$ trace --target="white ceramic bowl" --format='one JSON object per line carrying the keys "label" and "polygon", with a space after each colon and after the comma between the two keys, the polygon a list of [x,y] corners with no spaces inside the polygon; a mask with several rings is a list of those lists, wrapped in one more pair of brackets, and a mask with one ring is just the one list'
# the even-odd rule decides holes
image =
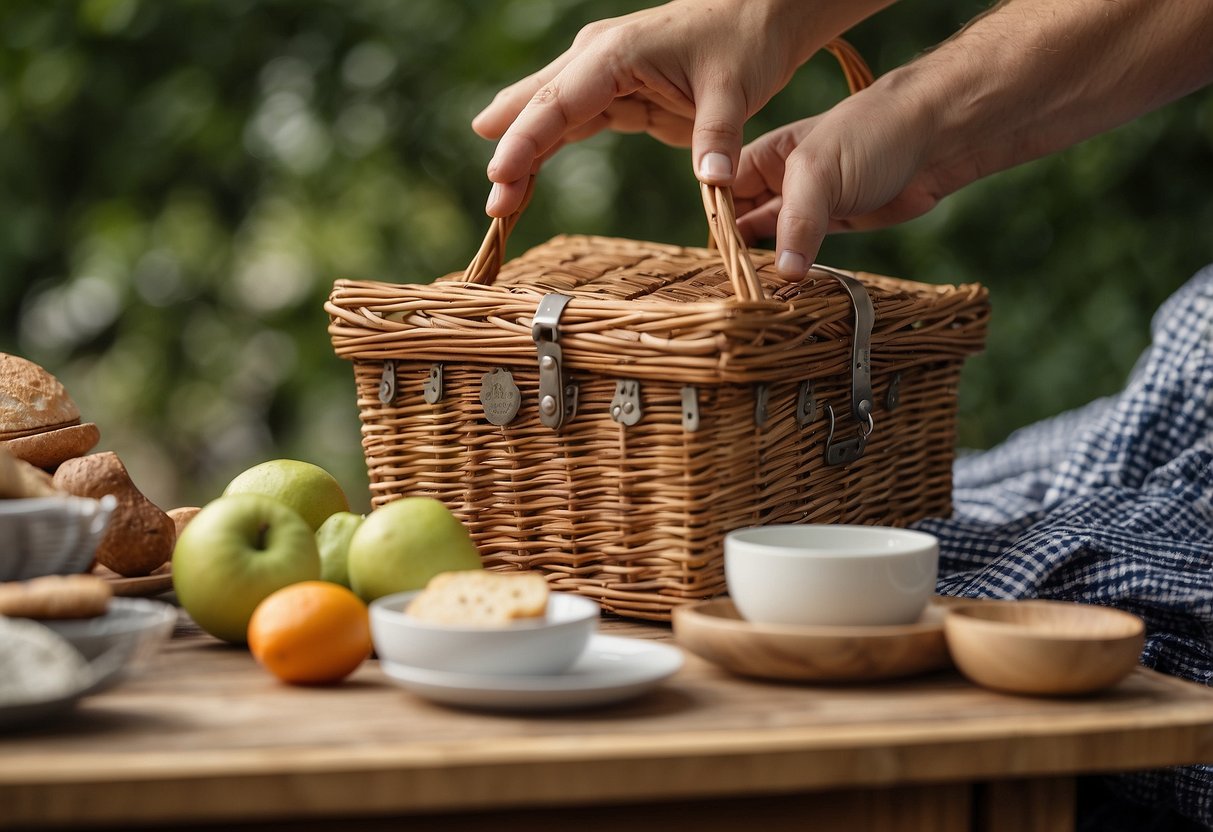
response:
{"label": "white ceramic bowl", "polygon": [[381,659],[416,668],[480,674],[537,675],[560,673],[570,667],[583,652],[598,623],[600,607],[593,599],[564,592],[549,595],[546,615],[542,618],[520,621],[503,628],[461,627],[433,624],[417,620],[407,614],[407,607],[419,591],[390,595],[372,602],[370,609],[372,637],[377,654]]}
{"label": "white ceramic bowl", "polygon": [[737,530],[726,535],[724,546],[727,589],[738,611],[746,619],[755,623],[816,626],[869,626],[911,624],[921,616],[934,591],[938,566],[938,541],[934,536],[918,531],[886,527],[843,525],[774,525]]}
{"label": "white ceramic bowl", "polygon": [[87,570],[117,502],[111,495],[98,499],[64,496],[7,500],[0,500],[0,540],[5,544],[0,556],[0,581],[25,580],[46,575],[79,573]]}
{"label": "white ceramic bowl", "polygon": [[[172,634],[178,612],[174,606],[148,598],[111,598],[106,614],[94,618],[80,619],[46,620],[38,622],[53,630],[69,642],[91,663],[102,658],[127,670],[134,668],[153,654]],[[107,681],[117,681],[116,675]]]}

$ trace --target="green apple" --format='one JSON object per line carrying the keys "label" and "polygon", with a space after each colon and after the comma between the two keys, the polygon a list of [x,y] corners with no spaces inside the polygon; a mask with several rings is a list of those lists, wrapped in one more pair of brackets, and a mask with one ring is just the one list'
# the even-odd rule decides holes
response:
{"label": "green apple", "polygon": [[235,643],[246,642],[248,621],[257,605],[272,592],[291,584],[320,577],[320,559],[313,531],[294,510],[264,495],[244,494],[220,497],[202,508],[177,539],[172,558],[173,585],[179,602],[202,629],[221,639]]}
{"label": "green apple", "polygon": [[394,593],[423,588],[433,576],[442,572],[478,569],[482,567],[479,554],[466,527],[440,501],[426,497],[407,497],[390,503],[372,512],[355,531],[349,545],[348,568],[351,589],[366,602]]}
{"label": "green apple", "polygon": [[347,560],[349,545],[354,533],[364,520],[363,516],[345,511],[335,513],[325,520],[315,534],[321,562],[321,579],[347,587],[350,587],[347,564]]}
{"label": "green apple", "polygon": [[336,479],[324,469],[311,463],[288,459],[276,459],[259,464],[239,474],[225,489],[224,495],[245,494],[260,494],[279,500],[302,516],[314,533],[331,514],[350,509],[347,497]]}

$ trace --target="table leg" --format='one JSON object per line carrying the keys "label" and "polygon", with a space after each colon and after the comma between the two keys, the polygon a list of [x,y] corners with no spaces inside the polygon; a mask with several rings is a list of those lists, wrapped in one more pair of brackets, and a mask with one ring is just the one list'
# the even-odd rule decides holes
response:
{"label": "table leg", "polygon": [[985,784],[977,790],[977,828],[981,832],[1073,832],[1076,825],[1076,786],[1074,778],[1059,777],[1051,778],[998,781]]}

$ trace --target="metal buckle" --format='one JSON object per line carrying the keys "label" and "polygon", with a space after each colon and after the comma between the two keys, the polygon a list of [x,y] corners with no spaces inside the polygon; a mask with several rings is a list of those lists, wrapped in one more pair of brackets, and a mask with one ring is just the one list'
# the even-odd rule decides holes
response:
{"label": "metal buckle", "polygon": [[826,273],[839,281],[851,299],[854,312],[854,330],[851,355],[851,415],[860,426],[854,439],[833,441],[835,417],[832,406],[827,405],[830,422],[830,427],[826,445],[826,462],[831,465],[844,464],[856,460],[863,454],[867,439],[874,429],[870,347],[874,318],[874,310],[870,297],[862,283],[853,277],[832,268],[814,264],[812,268]]}
{"label": "metal buckle", "polygon": [[866,442],[875,427],[870,413],[867,418],[865,431],[862,424],[858,429],[855,436],[849,439],[835,441],[835,414],[832,406],[827,403],[826,408],[829,421],[828,435],[826,440],[825,457],[827,465],[847,464],[860,458],[863,454],[866,447]]}
{"label": "metal buckle", "polygon": [[[576,388],[572,385],[565,385],[562,374],[562,350],[558,343],[560,318],[571,297],[563,294],[551,293],[542,298],[533,319],[532,334],[536,347],[539,370],[539,401],[538,408],[541,422],[550,428],[559,429],[576,409]],[[567,388],[574,390],[571,409],[566,403]]]}

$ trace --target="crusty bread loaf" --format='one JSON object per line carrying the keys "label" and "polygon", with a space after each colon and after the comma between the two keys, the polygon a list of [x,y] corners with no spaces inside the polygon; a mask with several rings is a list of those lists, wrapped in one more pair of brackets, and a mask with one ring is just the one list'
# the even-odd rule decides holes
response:
{"label": "crusty bread loaf", "polygon": [[80,411],[63,386],[56,378],[40,366],[19,356],[0,352],[0,439],[9,439],[78,424],[81,417]]}
{"label": "crusty bread loaf", "polygon": [[0,498],[9,499],[32,498],[60,495],[62,493],[54,487],[51,475],[45,471],[15,457],[0,446]]}
{"label": "crusty bread loaf", "polygon": [[549,591],[546,580],[538,573],[506,574],[477,570],[440,573],[430,581],[424,591],[415,598],[406,611],[414,618],[431,623],[475,627],[501,627],[522,619],[536,618],[545,616]]}
{"label": "crusty bread loaf", "polygon": [[92,421],[67,427],[52,429],[29,435],[0,441],[0,446],[16,457],[45,470],[53,470],[65,461],[87,454],[99,441],[100,435],[97,425]]}

